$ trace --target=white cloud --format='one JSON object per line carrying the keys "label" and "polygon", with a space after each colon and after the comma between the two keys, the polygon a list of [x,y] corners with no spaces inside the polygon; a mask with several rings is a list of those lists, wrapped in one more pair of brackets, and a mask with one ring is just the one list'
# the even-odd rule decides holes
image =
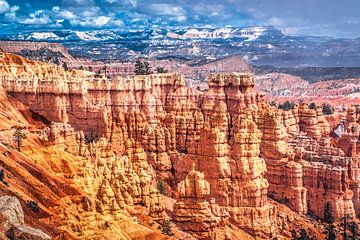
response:
{"label": "white cloud", "polygon": [[71,6],[93,6],[95,2],[94,0],[62,0],[62,4],[64,5]]}
{"label": "white cloud", "polygon": [[278,26],[276,27],[284,26],[285,24],[285,22],[281,19],[277,17],[273,17],[269,19],[268,23],[269,25]]}
{"label": "white cloud", "polygon": [[92,18],[83,19],[79,20],[77,19],[70,21],[73,26],[91,27],[101,27],[108,24],[109,23],[111,18],[107,16],[98,16],[100,17]]}
{"label": "white cloud", "polygon": [[110,4],[118,3],[125,6],[131,5],[129,6],[136,7],[138,3],[138,1],[136,0],[124,0],[126,1],[122,0],[104,0],[102,1]]}
{"label": "white cloud", "polygon": [[9,11],[10,7],[7,1],[5,0],[0,0],[0,14]]}
{"label": "white cloud", "polygon": [[94,20],[95,25],[99,27],[100,27],[107,24],[110,20],[110,17],[105,16],[101,16],[99,17],[98,17],[95,19]]}
{"label": "white cloud", "polygon": [[111,23],[113,25],[119,27],[124,25],[124,22],[123,21],[119,19],[114,19],[116,20],[112,20]]}
{"label": "white cloud", "polygon": [[58,15],[60,17],[68,20],[75,19],[76,17],[76,15],[72,12],[68,10],[62,10],[64,11],[60,11]]}
{"label": "white cloud", "polygon": [[151,4],[150,9],[154,11],[154,14],[159,15],[178,16],[183,16],[186,14],[185,10],[181,7],[179,6],[175,6],[170,4],[166,4],[160,3],[158,4]]}
{"label": "white cloud", "polygon": [[128,0],[128,2],[129,2],[131,6],[136,7],[138,4],[137,0]]}
{"label": "white cloud", "polygon": [[170,19],[173,20],[174,20],[178,22],[182,22],[186,21],[187,17],[183,15],[181,16],[177,16],[173,18]]}
{"label": "white cloud", "polygon": [[98,16],[101,11],[102,10],[98,7],[91,7],[83,9],[78,13],[82,16],[85,17],[93,17]]}
{"label": "white cloud", "polygon": [[39,25],[43,25],[51,23],[51,19],[50,19],[49,15],[46,14],[44,10],[38,10],[33,13],[31,13],[29,14],[29,18],[21,19],[18,20],[19,23],[31,25],[32,24]]}
{"label": "white cloud", "polygon": [[17,18],[16,13],[20,8],[19,6],[15,5],[11,7],[9,11],[10,12],[5,13],[6,20],[7,19],[11,21],[16,21]]}

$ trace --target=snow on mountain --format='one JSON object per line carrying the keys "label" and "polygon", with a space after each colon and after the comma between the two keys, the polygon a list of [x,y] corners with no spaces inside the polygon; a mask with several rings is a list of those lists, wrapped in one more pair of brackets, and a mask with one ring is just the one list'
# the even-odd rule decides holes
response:
{"label": "snow on mountain", "polygon": [[169,32],[168,31],[167,36],[171,38],[189,39],[193,39],[222,38],[229,38],[233,36],[234,34],[234,29],[230,28],[209,29],[202,29],[190,28],[192,29],[187,29],[183,34],[174,32]]}
{"label": "snow on mountain", "polygon": [[172,32],[168,32],[167,35],[169,38],[190,39],[219,39],[217,38],[227,39],[236,37],[239,38],[243,38],[247,41],[251,41],[257,39],[261,36],[267,31],[271,31],[271,28],[267,27],[253,27],[241,28],[237,28],[223,27],[225,28],[209,29],[201,29],[193,28],[187,29],[184,33]]}
{"label": "snow on mountain", "polygon": [[84,32],[76,31],[75,30],[74,35],[77,37],[81,40],[86,41],[96,41],[101,40],[101,39],[94,36],[95,35],[94,32]]}
{"label": "snow on mountain", "polygon": [[273,28],[269,27],[252,27],[242,28],[225,27],[221,28],[216,28],[212,29],[206,28],[193,28],[173,30],[163,29],[133,30],[125,30],[121,31],[107,30],[81,31],[73,31],[69,30],[48,32],[36,32],[24,34],[19,34],[12,38],[17,39],[42,41],[101,41],[125,39],[130,39],[159,40],[167,40],[165,39],[173,40],[177,39],[181,40],[194,39],[223,39],[240,38],[246,41],[250,41],[255,40],[267,34],[275,33]]}
{"label": "snow on mountain", "polygon": [[256,39],[260,37],[268,28],[266,27],[247,27],[249,28],[244,28],[240,30],[240,34],[245,38],[247,38],[247,41],[251,41]]}
{"label": "snow on mountain", "polygon": [[52,32],[32,32],[27,38],[27,40],[60,40],[61,38],[59,36]]}

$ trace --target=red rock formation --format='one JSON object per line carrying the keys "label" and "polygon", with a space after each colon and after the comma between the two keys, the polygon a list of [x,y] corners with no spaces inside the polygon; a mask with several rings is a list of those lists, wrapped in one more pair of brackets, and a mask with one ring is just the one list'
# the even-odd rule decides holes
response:
{"label": "red rock formation", "polygon": [[210,201],[210,203],[205,200],[210,194],[210,187],[208,182],[204,178],[204,174],[193,169],[192,169],[183,181],[178,184],[179,201],[174,205],[173,220],[180,228],[189,233],[198,239],[220,239],[223,234],[226,218],[230,215],[222,208],[215,204],[215,200]]}
{"label": "red rock formation", "polygon": [[327,103],[340,108],[343,106],[347,106],[351,104],[358,104],[360,98],[357,87],[360,82],[360,78],[350,79],[340,79],[316,82],[314,83],[310,83],[299,77],[293,75],[281,73],[271,73],[263,75],[256,76],[257,84],[256,88],[260,91],[264,93],[269,101],[274,101],[283,102],[288,100],[294,102],[305,102],[309,103],[314,102],[319,105]]}
{"label": "red rock formation", "polygon": [[[76,166],[67,166],[66,176],[72,179],[87,195],[80,200],[82,213],[92,215],[113,216],[115,220],[129,214],[127,207],[144,207],[147,214],[161,219],[163,209],[159,201],[158,191],[154,189],[156,178],[166,181],[170,196],[176,197],[172,187],[190,174],[180,185],[180,200],[176,206],[177,223],[185,229],[204,238],[213,237],[203,226],[219,226],[219,217],[211,207],[213,198],[220,208],[229,213],[229,222],[259,238],[268,238],[276,235],[285,218],[277,210],[278,206],[269,201],[268,195],[285,204],[298,213],[305,214],[309,210],[317,216],[323,217],[323,207],[328,200],[333,207],[333,215],[338,219],[345,213],[354,214],[359,203],[353,196],[359,196],[358,177],[358,161],[351,161],[357,152],[356,144],[352,142],[350,154],[341,149],[352,135],[346,134],[336,143],[330,139],[329,125],[320,111],[308,109],[304,104],[288,113],[270,107],[254,89],[254,75],[241,73],[211,74],[208,78],[209,90],[203,93],[186,87],[182,76],[178,74],[159,74],[111,79],[95,78],[94,74],[83,71],[67,71],[55,66],[28,61],[18,56],[6,54],[0,66],[1,81],[8,93],[38,114],[53,122],[45,129],[44,144],[61,149],[84,160],[75,162],[82,171],[78,174],[71,169]],[[207,214],[199,215],[199,225],[193,229],[188,226],[188,214],[193,211]],[[66,220],[74,216],[60,208],[61,223],[68,229],[73,229]],[[82,237],[85,224],[70,233]],[[195,171],[190,171],[193,164],[204,174],[204,179]],[[194,184],[204,190],[195,193]],[[205,216],[210,217],[211,223],[204,221]],[[349,122],[354,125],[350,111]]]}

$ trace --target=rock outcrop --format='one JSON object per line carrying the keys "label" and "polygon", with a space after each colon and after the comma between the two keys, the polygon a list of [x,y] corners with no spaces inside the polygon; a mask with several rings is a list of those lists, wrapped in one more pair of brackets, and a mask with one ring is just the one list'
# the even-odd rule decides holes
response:
{"label": "rock outcrop", "polygon": [[24,214],[19,200],[15,197],[5,195],[0,197],[0,217],[1,221],[0,224],[0,228],[2,231],[6,231],[6,236],[12,239],[19,239],[40,240],[47,240],[52,239],[41,230],[30,227],[25,224]]}
{"label": "rock outcrop", "polygon": [[198,239],[220,239],[220,236],[224,233],[225,222],[229,216],[227,212],[216,204],[214,198],[209,203],[206,199],[210,194],[210,185],[204,178],[204,174],[193,169],[188,174],[185,179],[178,184],[179,201],[174,205],[173,220],[180,228],[189,233]]}
{"label": "rock outcrop", "polygon": [[[26,151],[27,156],[38,160],[81,189],[71,200],[66,210],[63,206],[51,207],[57,211],[56,217],[52,215],[50,222],[56,221],[71,234],[78,237],[99,238],[98,232],[108,233],[114,230],[120,220],[126,221],[132,217],[132,209],[140,208],[147,215],[155,219],[162,219],[164,209],[155,186],[158,179],[163,181],[170,197],[179,198],[174,207],[174,220],[180,228],[200,238],[213,240],[217,229],[239,228],[256,237],[266,239],[277,236],[281,224],[287,223],[287,215],[279,214],[278,207],[268,197],[274,198],[300,214],[312,213],[318,217],[323,217],[323,207],[328,201],[331,205],[334,217],[339,220],[346,212],[352,215],[359,212],[359,181],[356,134],[350,131],[358,123],[350,110],[346,130],[341,139],[332,139],[330,126],[320,110],[312,110],[303,105],[287,112],[272,108],[254,88],[255,82],[253,75],[246,73],[232,73],[210,74],[208,78],[209,90],[202,92],[186,87],[183,77],[178,74],[156,74],[145,76],[133,76],[108,80],[85,71],[68,71],[52,65],[29,61],[18,56],[6,54],[0,61],[0,74],[1,84],[12,98],[28,107],[42,123],[41,131],[37,130],[36,144],[61,152],[67,159],[61,158],[61,167],[49,157],[38,157],[31,148]],[[86,222],[91,222],[95,218],[101,218],[89,231]],[[174,188],[178,185],[178,193]]]}

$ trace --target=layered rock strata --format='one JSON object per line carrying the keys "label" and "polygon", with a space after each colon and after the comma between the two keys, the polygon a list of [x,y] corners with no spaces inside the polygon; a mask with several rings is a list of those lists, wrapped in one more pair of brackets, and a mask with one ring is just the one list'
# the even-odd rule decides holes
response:
{"label": "layered rock strata", "polygon": [[198,239],[207,239],[211,240],[220,239],[220,228],[224,228],[229,214],[222,208],[221,208],[216,204],[214,199],[209,202],[205,200],[210,194],[210,185],[204,178],[204,174],[193,169],[188,174],[185,179],[178,184],[179,201],[174,205],[173,220],[182,229]]}
{"label": "layered rock strata", "polygon": [[[156,178],[165,182],[171,196],[177,197],[173,187],[178,183],[182,186],[198,173],[191,170],[193,165],[204,174],[204,181],[209,183],[210,191],[205,183],[201,188],[205,192],[203,196],[194,196],[194,209],[208,211],[212,199],[229,214],[229,221],[257,237],[267,238],[277,232],[278,221],[277,206],[268,202],[268,195],[287,205],[302,215],[309,212],[323,218],[323,207],[328,200],[332,206],[334,216],[338,219],[345,213],[358,212],[358,167],[356,159],[356,143],[352,143],[351,154],[343,150],[349,135],[344,134],[341,140],[332,141],[329,125],[320,110],[312,110],[303,105],[289,112],[278,111],[268,105],[254,89],[254,75],[241,73],[211,74],[208,78],[209,91],[201,92],[186,87],[182,76],[178,74],[161,74],[112,79],[96,78],[93,74],[83,71],[67,71],[55,66],[29,61],[14,55],[6,54],[0,61],[1,84],[9,94],[52,123],[46,124],[44,141],[51,146],[61,147],[66,151],[87,160],[77,164],[84,169],[83,177],[74,179],[93,199],[84,200],[85,208],[102,214],[119,213],[127,206],[141,205],[146,207],[149,214],[155,217],[161,217],[162,213],[157,191],[153,188]],[[192,205],[181,205],[192,193],[182,193],[187,187],[180,187],[180,201],[175,209],[183,209]],[[204,231],[199,231],[204,238],[214,236]],[[181,182],[191,172],[186,181]],[[178,223],[182,221],[179,214]],[[215,216],[214,225],[218,222]]]}

